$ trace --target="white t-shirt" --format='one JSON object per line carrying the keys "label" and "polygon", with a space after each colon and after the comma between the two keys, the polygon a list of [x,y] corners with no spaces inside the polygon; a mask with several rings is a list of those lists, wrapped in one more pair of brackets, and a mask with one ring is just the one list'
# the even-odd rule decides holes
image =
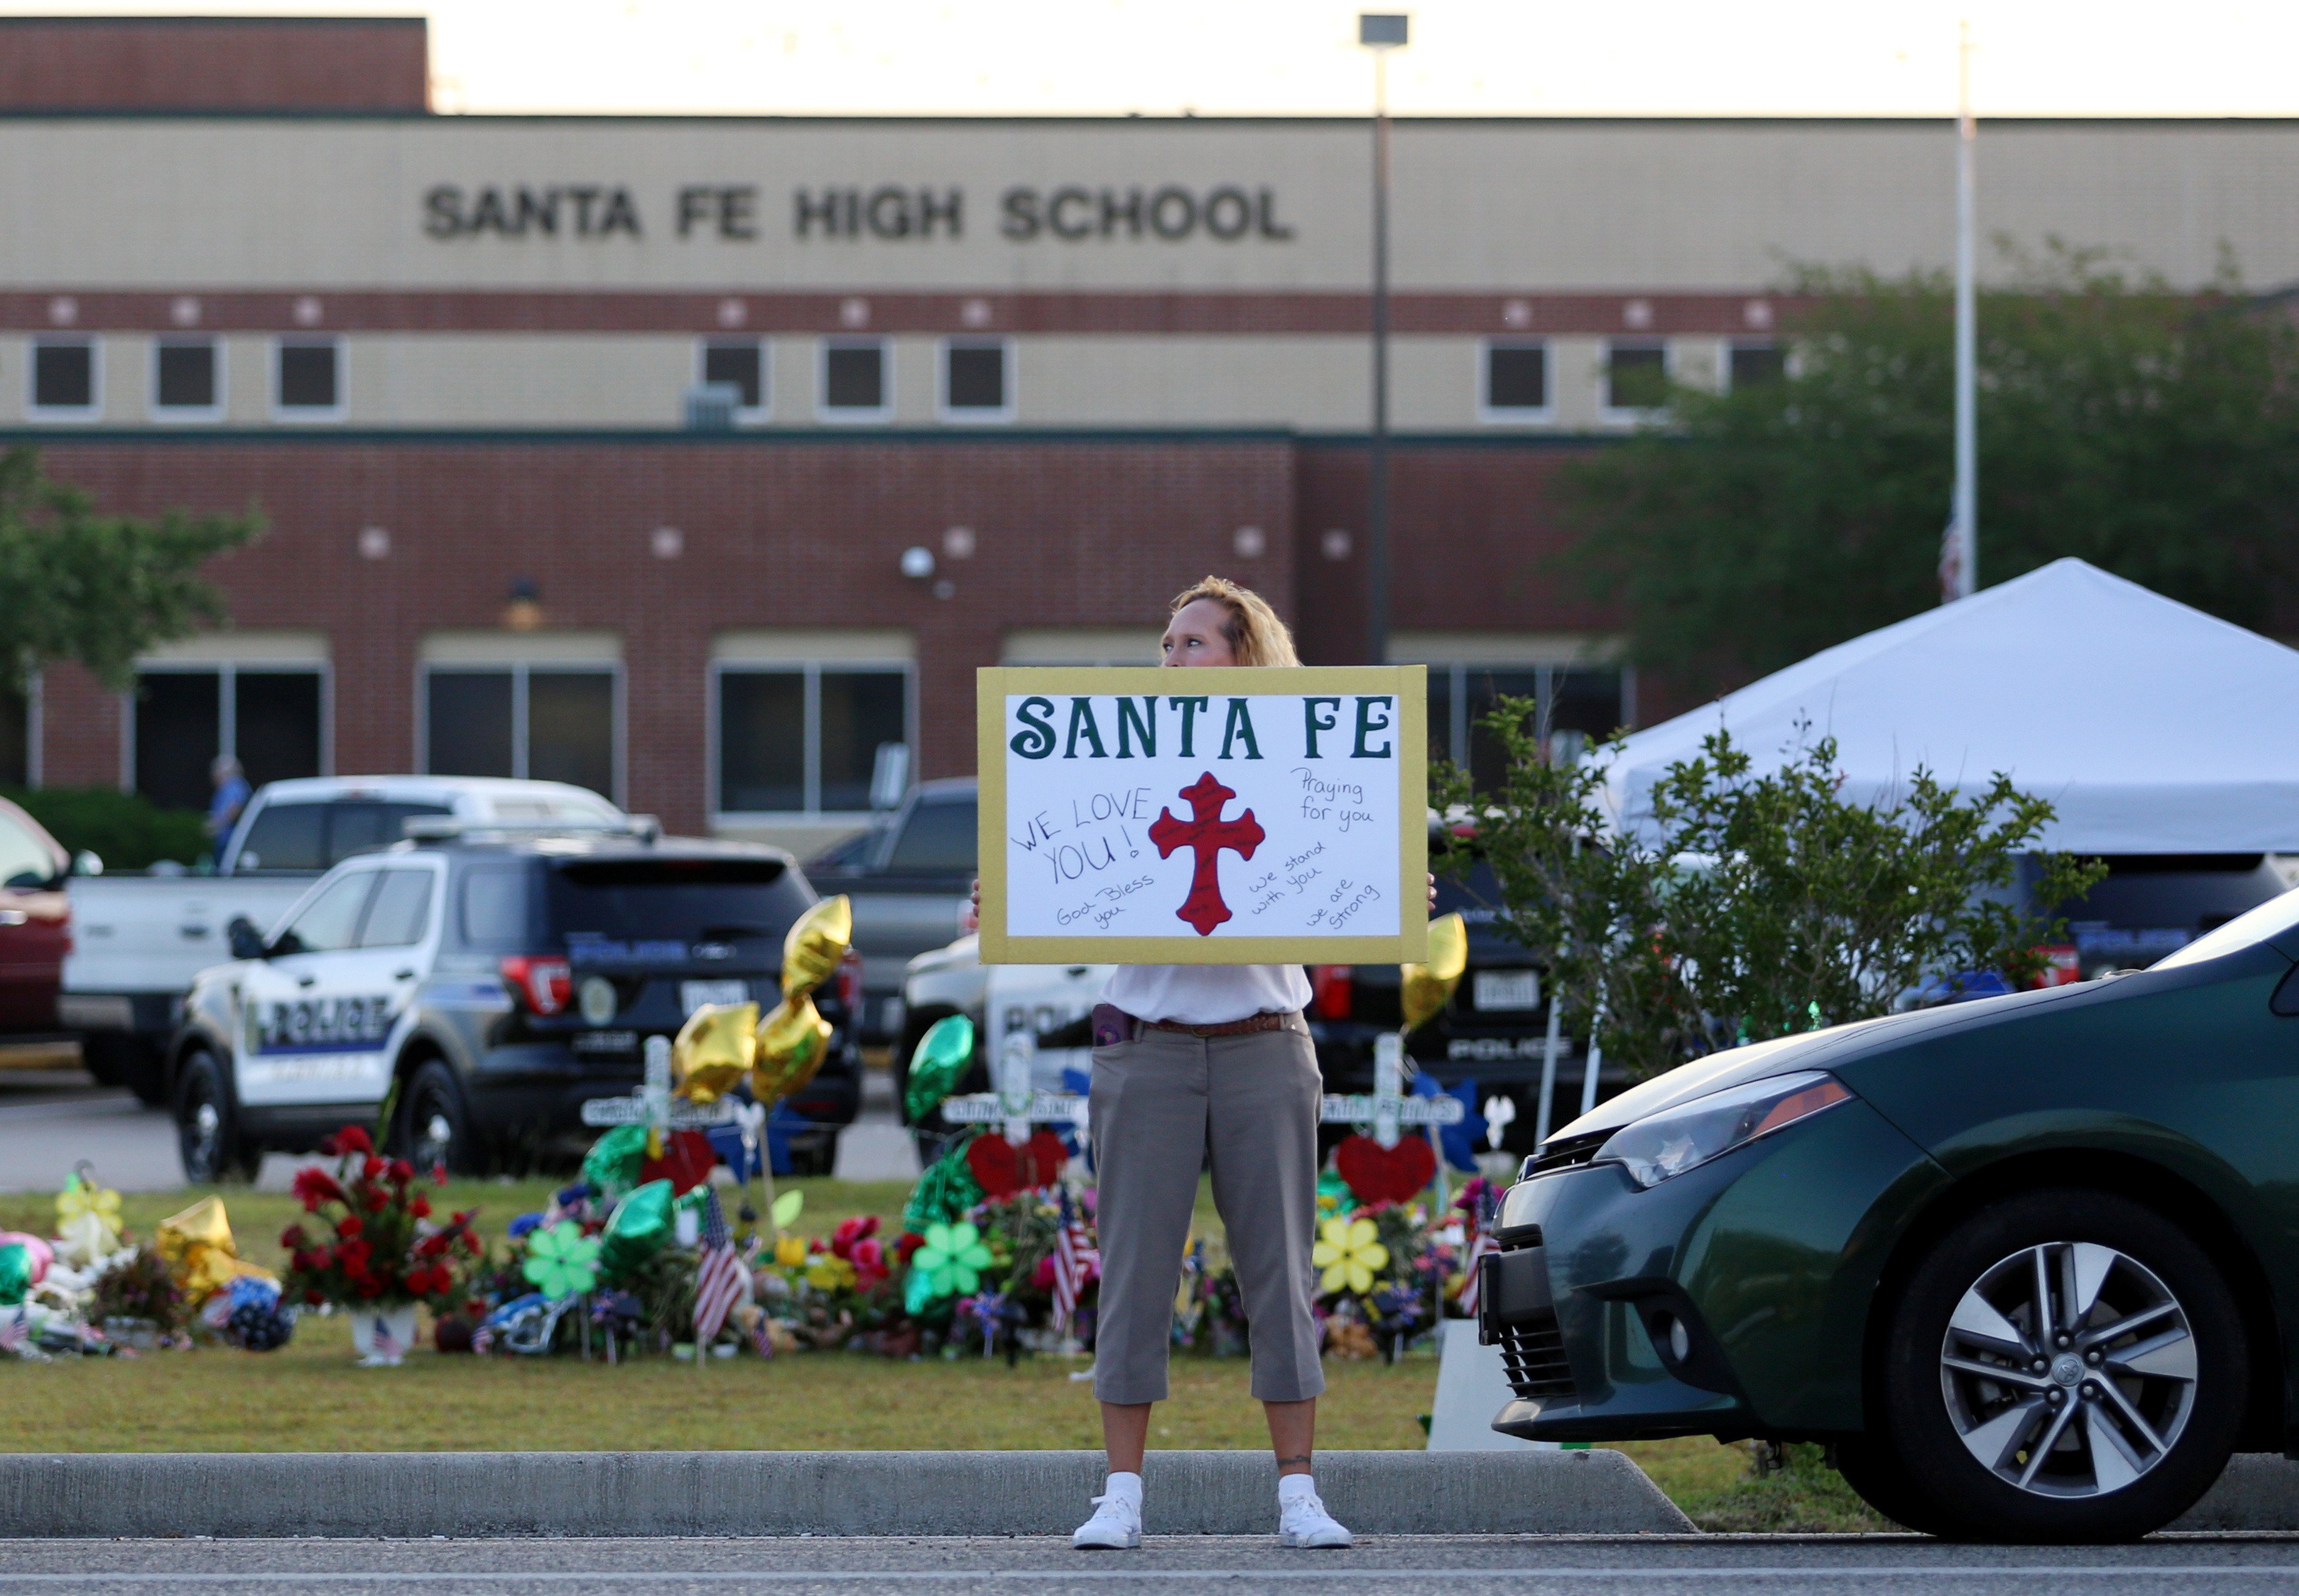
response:
{"label": "white t-shirt", "polygon": [[1313,993],[1301,966],[1121,966],[1111,975],[1103,1000],[1140,1019],[1199,1025],[1227,1024],[1265,1012],[1286,1012],[1305,1010]]}

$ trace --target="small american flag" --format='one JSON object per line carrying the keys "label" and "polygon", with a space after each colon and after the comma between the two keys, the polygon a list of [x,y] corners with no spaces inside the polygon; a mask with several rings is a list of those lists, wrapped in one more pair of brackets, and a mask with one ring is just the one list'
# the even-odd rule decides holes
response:
{"label": "small american flag", "polygon": [[1079,1298],[1090,1269],[1098,1262],[1098,1255],[1085,1227],[1065,1194],[1063,1221],[1055,1241],[1052,1316],[1055,1329],[1067,1332],[1071,1324]]}
{"label": "small american flag", "polygon": [[0,1321],[0,1352],[23,1352],[29,1345],[29,1327],[28,1308],[20,1304],[12,1317]]}
{"label": "small american flag", "polygon": [[1465,1266],[1465,1279],[1457,1299],[1464,1316],[1473,1319],[1477,1317],[1481,1293],[1481,1268],[1482,1259],[1499,1251],[1488,1231],[1479,1226],[1469,1249]]}
{"label": "small american flag", "polygon": [[731,1233],[715,1193],[706,1193],[702,1218],[701,1258],[698,1270],[694,1318],[698,1359],[717,1336],[741,1294],[743,1283],[743,1265],[734,1246]]}

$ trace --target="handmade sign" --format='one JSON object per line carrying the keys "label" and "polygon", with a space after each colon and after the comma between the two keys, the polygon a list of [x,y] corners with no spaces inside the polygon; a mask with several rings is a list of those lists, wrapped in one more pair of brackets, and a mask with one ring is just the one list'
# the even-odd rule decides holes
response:
{"label": "handmade sign", "polygon": [[1426,957],[1426,668],[1232,669],[1183,673],[1163,669],[990,669],[977,672],[983,962],[987,963],[1146,963],[1409,962]]}

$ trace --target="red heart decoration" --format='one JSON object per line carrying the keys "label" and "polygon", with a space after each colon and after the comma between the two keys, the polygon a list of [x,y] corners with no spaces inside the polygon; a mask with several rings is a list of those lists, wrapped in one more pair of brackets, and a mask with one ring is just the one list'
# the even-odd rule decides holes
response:
{"label": "red heart decoration", "polygon": [[966,1162],[987,1199],[997,1200],[1021,1191],[1055,1185],[1069,1155],[1058,1134],[1041,1127],[1018,1149],[996,1132],[979,1135],[967,1146]]}
{"label": "red heart decoration", "polygon": [[1341,1141],[1335,1153],[1335,1168],[1360,1202],[1407,1202],[1430,1184],[1436,1175],[1436,1157],[1425,1136],[1404,1135],[1393,1148],[1383,1149],[1373,1137],[1357,1133]]}
{"label": "red heart decoration", "polygon": [[1047,1128],[1039,1127],[1022,1151],[1025,1161],[1031,1168],[1027,1174],[1032,1187],[1042,1188],[1058,1184],[1069,1155],[1058,1135]]}
{"label": "red heart decoration", "polygon": [[682,1194],[704,1182],[718,1159],[707,1136],[696,1130],[676,1130],[666,1136],[663,1156],[643,1160],[641,1173],[641,1184],[666,1178],[672,1182],[675,1194]]}
{"label": "red heart decoration", "polygon": [[987,1199],[1003,1198],[1022,1188],[1019,1151],[1000,1135],[993,1132],[976,1136],[967,1145],[966,1162]]}

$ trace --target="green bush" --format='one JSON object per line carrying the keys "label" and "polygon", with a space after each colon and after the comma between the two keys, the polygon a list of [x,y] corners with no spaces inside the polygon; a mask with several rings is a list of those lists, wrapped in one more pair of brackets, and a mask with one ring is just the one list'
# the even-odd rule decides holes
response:
{"label": "green bush", "polygon": [[92,851],[103,859],[107,870],[143,869],[165,859],[192,867],[209,856],[210,844],[203,831],[203,816],[196,811],[163,809],[143,797],[110,789],[49,787],[26,789],[0,787],[0,794],[21,806],[46,828],[68,852]]}

